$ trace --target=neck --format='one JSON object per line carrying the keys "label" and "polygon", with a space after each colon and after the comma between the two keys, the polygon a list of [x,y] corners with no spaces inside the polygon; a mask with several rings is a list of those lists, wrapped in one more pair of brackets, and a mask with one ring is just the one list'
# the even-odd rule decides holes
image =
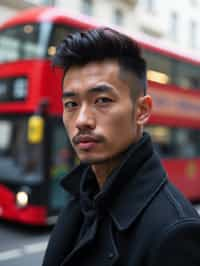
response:
{"label": "neck", "polygon": [[107,178],[113,170],[115,168],[119,165],[122,159],[122,155],[121,155],[116,158],[111,159],[102,163],[94,164],[92,165],[92,169],[97,179],[97,181],[99,185],[100,189],[102,188]]}

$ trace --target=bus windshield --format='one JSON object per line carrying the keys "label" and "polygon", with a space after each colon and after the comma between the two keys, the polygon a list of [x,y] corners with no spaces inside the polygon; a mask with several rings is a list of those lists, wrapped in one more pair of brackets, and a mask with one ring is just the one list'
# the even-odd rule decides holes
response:
{"label": "bus windshield", "polygon": [[27,127],[28,117],[23,117],[19,116],[17,117],[13,117],[2,116],[0,119],[0,130],[1,134],[0,143],[0,180],[6,180],[10,182],[17,182],[26,181],[32,183],[37,182],[41,180],[42,164],[42,149],[41,144],[32,144],[28,143],[27,136]]}
{"label": "bus windshield", "polygon": [[41,58],[46,56],[46,52],[48,44],[49,37],[52,25],[51,23],[42,23],[40,24],[26,24],[8,28],[0,31],[0,63],[8,62],[18,60],[24,59]]}

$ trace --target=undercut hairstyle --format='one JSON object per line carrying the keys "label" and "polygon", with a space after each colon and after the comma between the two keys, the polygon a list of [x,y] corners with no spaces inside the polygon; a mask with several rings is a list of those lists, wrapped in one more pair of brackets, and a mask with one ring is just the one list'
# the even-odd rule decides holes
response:
{"label": "undercut hairstyle", "polygon": [[[123,76],[127,72],[135,74],[139,81],[140,86],[139,93],[146,94],[147,85],[146,70],[146,63],[141,54],[141,50],[136,42],[127,36],[114,30],[110,28],[98,28],[90,30],[81,32],[77,32],[67,35],[65,38],[57,48],[56,54],[53,58],[53,65],[64,69],[64,75],[70,67],[75,66],[83,66],[86,64],[97,61],[102,61],[108,59],[112,59],[116,60],[119,64],[120,70]],[[134,90],[137,88],[133,88]]]}

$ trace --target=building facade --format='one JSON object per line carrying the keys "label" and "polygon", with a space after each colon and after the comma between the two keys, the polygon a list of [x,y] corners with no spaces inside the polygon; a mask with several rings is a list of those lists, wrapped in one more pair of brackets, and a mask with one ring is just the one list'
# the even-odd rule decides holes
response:
{"label": "building facade", "polygon": [[199,53],[200,49],[200,0],[171,0],[167,1],[161,0],[92,0],[72,0],[74,1],[58,0],[1,0],[0,7],[0,13],[3,14],[0,19],[0,23],[12,16],[19,11],[23,9],[40,5],[52,5],[72,12],[72,13],[77,15],[81,13],[93,17],[101,23],[105,25],[113,25],[121,27],[128,32],[150,40],[169,45],[173,47],[194,52],[195,53]]}

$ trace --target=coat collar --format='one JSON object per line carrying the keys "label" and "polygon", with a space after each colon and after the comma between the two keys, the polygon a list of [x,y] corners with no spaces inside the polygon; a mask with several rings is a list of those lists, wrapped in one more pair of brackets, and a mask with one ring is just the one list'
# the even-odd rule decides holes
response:
{"label": "coat collar", "polygon": [[[136,219],[148,205],[161,188],[167,181],[165,172],[161,165],[160,161],[153,149],[152,143],[149,135],[145,133],[144,135],[138,143],[130,146],[119,168],[115,169],[108,179],[103,188],[102,192],[99,193],[95,200],[96,200],[97,205],[99,204],[105,208],[106,207],[112,217],[114,222],[120,231],[128,228]],[[81,164],[65,177],[62,181],[63,187],[77,197],[80,195],[80,181],[82,176],[88,169],[88,165],[83,165]]]}
{"label": "coat collar", "polygon": [[150,203],[151,201],[160,190],[167,181],[166,174],[160,163],[159,159],[155,153],[145,162],[143,166],[136,174],[132,173],[133,177],[129,181],[122,189],[121,191],[113,202],[109,209],[112,217],[116,225],[120,231],[127,229],[138,217]]}

